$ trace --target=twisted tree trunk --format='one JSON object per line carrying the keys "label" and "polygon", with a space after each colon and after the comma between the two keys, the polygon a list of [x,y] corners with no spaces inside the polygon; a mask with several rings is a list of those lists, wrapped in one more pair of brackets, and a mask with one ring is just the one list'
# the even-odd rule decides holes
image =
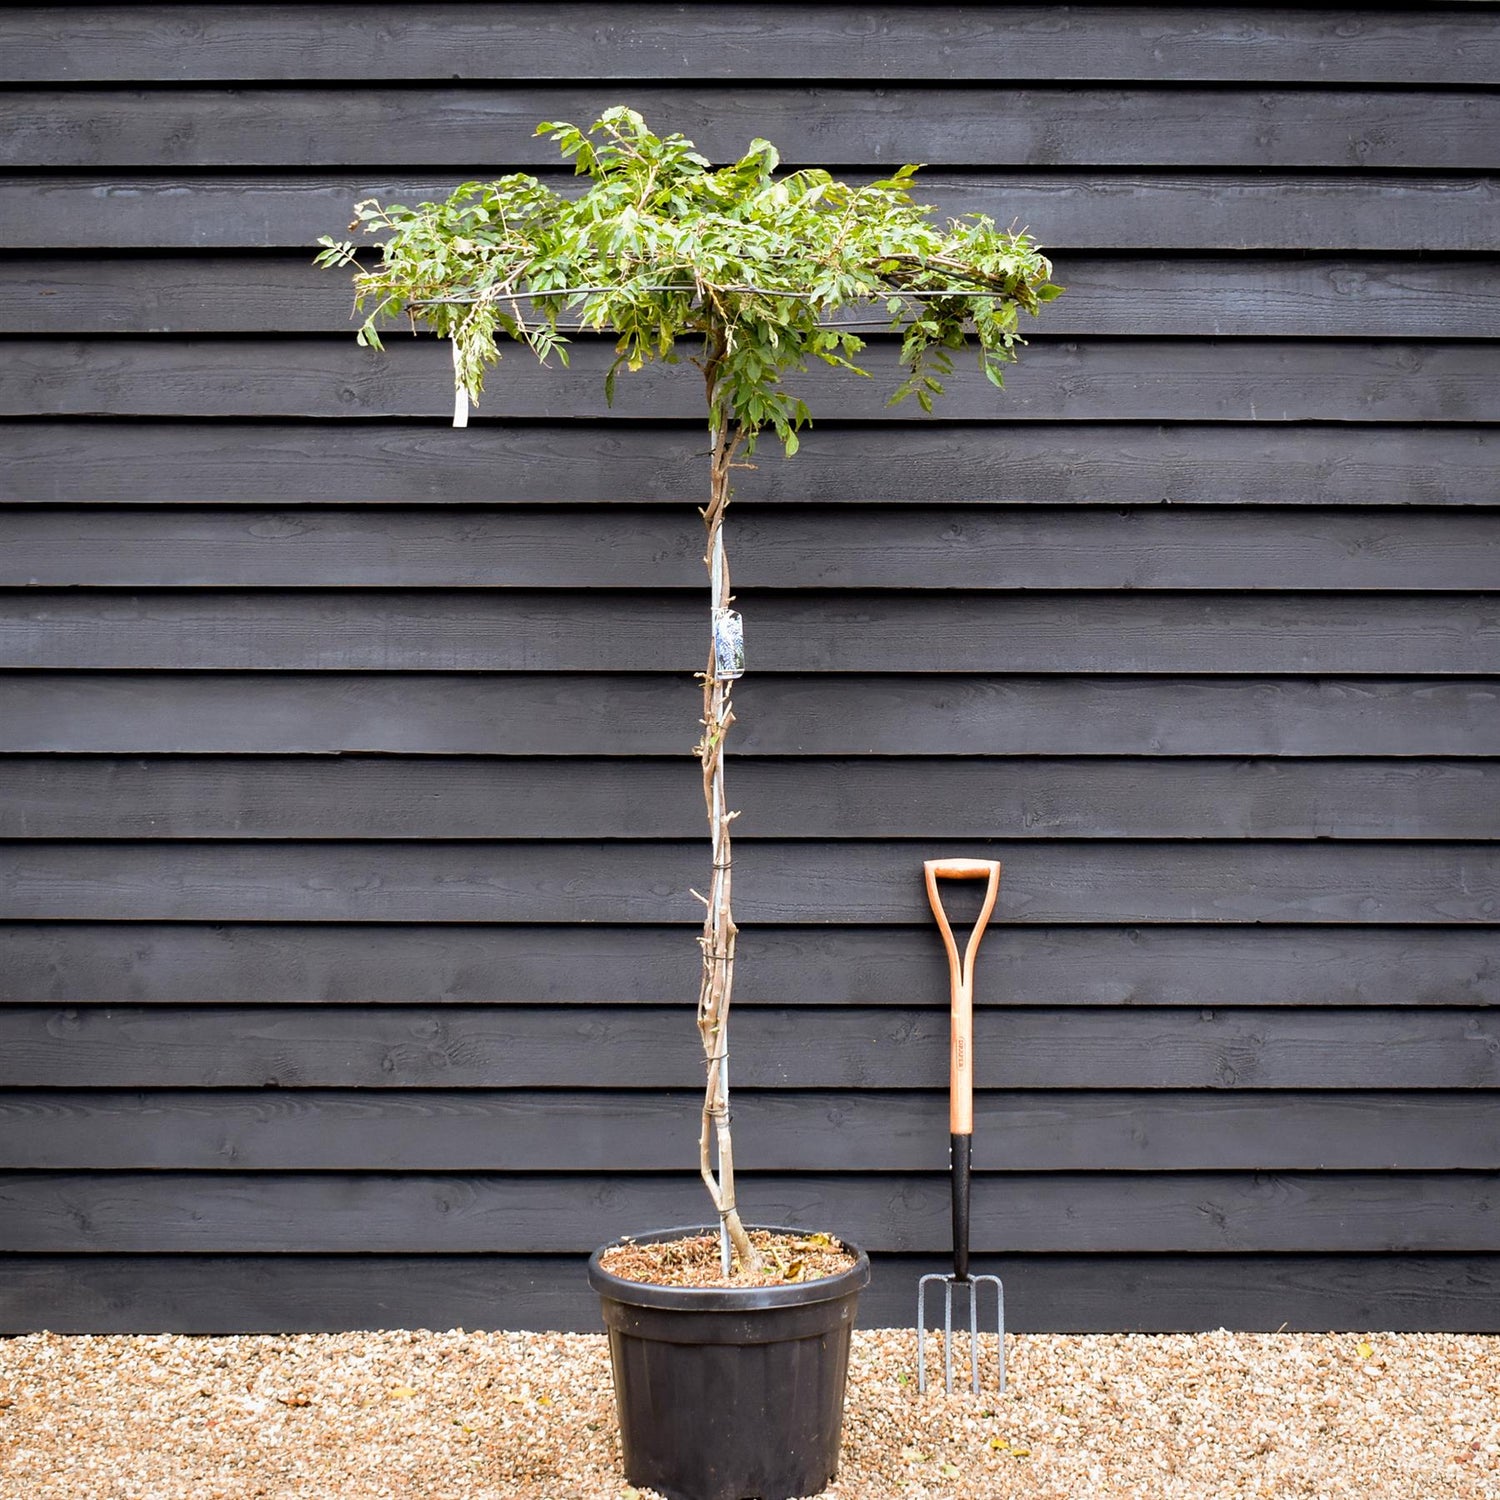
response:
{"label": "twisted tree trunk", "polygon": [[[723,545],[723,517],[731,495],[731,471],[744,433],[730,428],[727,416],[715,412],[711,419],[711,475],[709,505],[702,511],[707,535],[706,561],[711,583],[710,650],[704,678],[703,736],[697,746],[712,844],[712,879],[705,900],[706,909],[701,944],[703,961],[697,1019],[705,1054],[707,1074],[700,1129],[700,1172],[721,1220],[722,1269],[727,1277],[731,1267],[731,1244],[744,1270],[758,1270],[760,1263],[741,1222],[736,1204],[729,1104],[727,1027],[733,983],[736,929],[732,914],[732,854],[730,824],[736,815],[725,802],[723,756],[725,738],[734,720],[729,682],[721,673],[718,647],[719,621],[731,604],[730,576]],[[712,349],[705,371],[712,414],[718,351]],[[712,1159],[717,1147],[717,1175]]]}

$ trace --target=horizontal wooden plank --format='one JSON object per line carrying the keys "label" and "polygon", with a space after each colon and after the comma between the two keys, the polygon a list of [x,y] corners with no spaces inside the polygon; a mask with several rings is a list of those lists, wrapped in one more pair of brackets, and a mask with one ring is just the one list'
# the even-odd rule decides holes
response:
{"label": "horizontal wooden plank", "polygon": [[[1075,253],[1059,258],[1056,271],[1068,294],[1046,310],[1046,327],[1052,334],[1424,338],[1500,337],[1500,271],[1490,259],[1421,261],[1343,257],[1115,257]],[[0,332],[13,334],[272,333],[326,333],[348,330],[351,318],[349,287],[336,278],[309,274],[307,254],[280,255],[209,253],[119,257],[64,255],[0,260]]]}
{"label": "horizontal wooden plank", "polygon": [[1473,7],[1295,11],[1231,5],[1204,10],[1148,5],[1116,6],[868,6],[743,4],[685,15],[680,7],[655,3],[374,5],[344,16],[293,4],[199,6],[189,18],[151,5],[98,5],[13,7],[1,31],[9,56],[7,72],[16,81],[374,79],[728,79],[755,78],[907,80],[1088,79],[1439,82],[1492,82],[1500,68],[1495,33]]}
{"label": "horizontal wooden plank", "polygon": [[[1471,595],[1450,599],[1396,595],[1214,594],[805,594],[741,591],[750,669],[794,673],[976,673],[1001,663],[1016,673],[1473,675],[1500,671],[1500,595]],[[0,666],[8,668],[375,671],[695,671],[701,667],[705,631],[700,602],[691,595],[539,591],[299,591],[133,592],[30,589],[0,593]]]}
{"label": "horizontal wooden plank", "polygon": [[[1109,257],[1074,252],[1059,258],[1055,274],[1066,284],[1066,295],[1046,309],[1046,325],[1050,333],[1087,336],[1114,335],[1473,338],[1500,336],[1500,268],[1491,260],[1432,261],[1313,257]],[[329,328],[344,326],[349,311],[345,305]],[[117,315],[119,331],[130,331],[127,320]],[[65,299],[84,290],[68,288]],[[90,331],[110,324],[90,323]]]}
{"label": "horizontal wooden plank", "polygon": [[[705,1063],[685,992],[676,1006],[346,1007],[10,1007],[0,1010],[0,1086],[16,1088],[360,1088],[700,1088]],[[981,1089],[1320,1089],[1493,1089],[1500,1085],[1500,1053],[1493,1014],[1483,1009],[1014,1007],[983,969],[975,1025],[976,1085]],[[950,1007],[942,984],[925,1008],[802,1005],[746,1009],[736,1020],[733,1046],[736,1089],[947,1089]]]}
{"label": "horizontal wooden plank", "polygon": [[[635,84],[629,100],[657,129],[681,131],[713,162],[733,161],[759,135],[774,141],[788,166],[854,163],[892,168],[914,161],[942,167],[1058,167],[1490,169],[1500,165],[1500,98],[1486,92],[1412,88],[1374,92],[1324,85],[1319,88],[979,84],[961,89],[906,84],[873,89],[864,83],[822,83],[813,88],[741,81],[734,89],[706,89],[696,81],[677,85]],[[493,143],[493,173],[559,165],[556,143],[534,135],[538,121],[571,120],[586,125],[620,100],[614,82],[539,84],[520,76],[506,85],[390,89],[342,79],[337,88],[12,88],[0,96],[0,163],[9,168],[193,170],[284,166],[416,168],[465,163],[478,139]]]}
{"label": "horizontal wooden plank", "polygon": [[[1500,422],[1500,346],[1480,342],[1440,344],[1332,341],[1104,340],[1091,343],[1035,339],[999,394],[967,360],[947,379],[948,395],[937,410],[944,420],[1108,420]],[[353,338],[161,339],[126,337],[88,341],[0,339],[0,416],[429,417],[452,411],[452,369],[447,346],[432,337],[392,340],[385,355],[355,348]],[[651,366],[620,381],[613,406],[605,403],[602,384],[614,347],[591,339],[574,345],[570,368],[539,364],[526,349],[514,350],[489,373],[479,413],[486,418],[591,420],[692,419],[703,404],[702,384],[691,365]],[[888,398],[902,379],[894,345],[883,340],[860,356],[870,380],[820,366],[786,381],[823,420],[888,421]]]}
{"label": "horizontal wooden plank", "polygon": [[[847,507],[764,507],[738,506],[727,533],[738,587],[961,590],[1060,589],[1485,590],[1500,584],[1500,509],[1424,510],[1278,507],[1010,507],[886,506],[867,522],[851,518]],[[0,512],[0,586],[225,587],[472,587],[704,589],[703,532],[696,507],[676,507],[512,508],[494,512],[420,509],[20,508]]]}
{"label": "horizontal wooden plank", "polygon": [[[534,1003],[673,1004],[695,991],[700,954],[690,933],[667,927],[441,926],[95,923],[0,923],[0,1001],[75,1004],[407,1004],[419,1000],[453,1006],[521,1001]],[[984,949],[978,1002],[1017,1006],[1500,1006],[1500,970],[1493,962],[1494,933],[1484,928],[1090,927],[1012,926]],[[912,927],[808,929],[759,925],[740,943],[736,969],[736,1004],[903,1005],[946,994],[948,971],[931,923]]]}
{"label": "horizontal wooden plank", "polygon": [[[679,928],[465,927],[114,924],[0,923],[0,999],[6,1002],[115,1003],[403,1004],[420,998],[454,1006],[508,1001],[625,1004],[676,1002],[694,986],[698,953]],[[985,950],[985,989],[1006,1005],[1484,1005],[1500,1003],[1500,978],[1491,967],[1491,934],[1457,929],[1018,928]],[[931,928],[805,930],[762,926],[740,946],[735,1000],[741,1005],[784,1004],[789,997],[824,1004],[900,1005],[945,992],[946,970]]]}
{"label": "horizontal wooden plank", "polygon": [[[361,843],[11,843],[0,845],[0,915],[21,920],[273,921],[690,922],[702,915],[691,888],[705,879],[706,854],[697,842],[585,842]],[[1002,859],[1009,869],[997,910],[1002,921],[1053,923],[1217,922],[1454,924],[1494,922],[1500,913],[1500,847],[1481,844],[1006,841],[951,840],[947,854]],[[736,860],[736,915],[741,923],[879,924],[920,922],[925,914],[919,864],[934,853],[932,843],[862,841],[857,845],[740,840]]]}
{"label": "horizontal wooden plank", "polygon": [[[1500,229],[1471,220],[1499,188],[1492,177],[1415,177],[1361,172],[1322,176],[1299,172],[1286,177],[1202,172],[1179,176],[1164,172],[1053,172],[1042,178],[1008,174],[999,181],[977,173],[961,176],[947,169],[924,179],[924,192],[945,215],[990,211],[996,221],[1018,221],[1056,250],[1122,249],[1293,249],[1386,250],[1482,251],[1500,247]],[[1417,222],[1423,210],[1449,215],[1450,223],[1423,231]]]}
{"label": "horizontal wooden plank", "polygon": [[[794,462],[767,453],[736,482],[739,503],[1123,504],[1466,505],[1500,499],[1500,442],[1495,428],[1443,426],[1205,424],[1201,426],[1014,422],[999,424],[883,424],[858,431],[826,423],[807,432]],[[238,504],[284,507],[306,503],[453,505],[702,503],[702,454],[685,427],[658,425],[477,424],[460,433],[434,423],[194,423],[163,420],[0,421],[7,462],[0,470],[0,498],[9,503]]]}
{"label": "horizontal wooden plank", "polygon": [[[33,1254],[135,1252],[585,1253],[621,1231],[621,1215],[645,1226],[702,1222],[704,1194],[697,1174],[548,1178],[517,1175],[159,1173],[0,1173],[0,1238],[14,1251]],[[976,1252],[1495,1252],[1493,1211],[1500,1173],[976,1174],[971,1223]],[[940,1252],[948,1245],[948,1175],[742,1175],[739,1197],[748,1221],[829,1226],[874,1251]]]}
{"label": "horizontal wooden plank", "polygon": [[[687,1091],[250,1091],[132,1093],[52,1090],[0,1093],[0,1124],[7,1170],[105,1170],[634,1172],[677,1170],[696,1161],[700,1094]],[[1500,1155],[1500,1113],[1485,1093],[1216,1094],[1059,1091],[1043,1095],[979,1092],[975,1099],[974,1166],[979,1171],[1378,1170],[1487,1170]],[[863,1089],[851,1093],[737,1090],[733,1116],[738,1160],[758,1171],[941,1172],[948,1166],[947,1093]]]}
{"label": "horizontal wooden plank", "polygon": [[[785,838],[1169,838],[1386,839],[1500,838],[1500,761],[1439,762],[1122,759],[834,759],[814,761],[761,758],[735,769],[729,789],[745,836]],[[533,839],[692,838],[705,826],[697,761],[684,755],[672,760],[216,757],[0,758],[0,839]]]}
{"label": "horizontal wooden plank", "polygon": [[[106,1334],[175,1332],[201,1334],[327,1332],[376,1328],[561,1329],[601,1333],[600,1310],[578,1256],[464,1255],[93,1255],[7,1255],[0,1287],[0,1333]],[[973,1270],[1004,1274],[1008,1332],[1299,1330],[1500,1332],[1500,1255],[1217,1255],[980,1255]],[[875,1254],[873,1283],[861,1294],[857,1328],[911,1327],[913,1292],[920,1274],[951,1269],[951,1259]]]}
{"label": "horizontal wooden plank", "polygon": [[[967,174],[947,169],[922,177],[923,194],[945,217],[983,211],[1000,223],[1026,225],[1054,251],[1119,250],[1282,250],[1480,252],[1500,248],[1500,186],[1491,175],[1412,175],[1395,172],[1261,174],[1093,169]],[[11,249],[190,248],[195,249],[310,248],[321,234],[345,235],[352,203],[367,196],[402,204],[445,199],[457,182],[493,176],[493,164],[480,164],[417,177],[383,171],[337,177],[299,173],[152,174],[32,173],[0,179],[0,213]]]}
{"label": "horizontal wooden plank", "polygon": [[[1488,680],[1388,681],[1357,679],[822,676],[815,678],[757,673],[738,686],[731,754],[737,759],[766,755],[1004,755],[1469,756],[1487,754],[1500,739],[1500,686]],[[698,701],[690,684],[675,675],[358,673],[56,672],[0,672],[0,750],[11,752],[223,753],[242,754],[371,752],[406,754],[682,755],[691,744]]]}

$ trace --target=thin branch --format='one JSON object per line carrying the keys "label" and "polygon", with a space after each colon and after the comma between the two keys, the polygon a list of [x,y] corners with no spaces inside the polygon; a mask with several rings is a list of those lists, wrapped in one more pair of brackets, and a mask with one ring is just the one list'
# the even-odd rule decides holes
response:
{"label": "thin branch", "polygon": [[[655,292],[704,292],[704,285],[622,283],[613,285],[585,286],[530,290],[520,289],[502,295],[534,299],[598,294],[619,291],[627,284],[632,291]],[[876,302],[893,297],[917,300],[935,300],[956,296],[991,299],[1014,299],[1015,292],[997,288],[989,290],[968,287],[934,288],[893,287],[873,291],[861,300]],[[733,284],[706,289],[727,293],[759,295],[804,301],[823,300],[817,294],[786,289]],[[482,292],[411,300],[406,307],[466,306],[500,299]]]}

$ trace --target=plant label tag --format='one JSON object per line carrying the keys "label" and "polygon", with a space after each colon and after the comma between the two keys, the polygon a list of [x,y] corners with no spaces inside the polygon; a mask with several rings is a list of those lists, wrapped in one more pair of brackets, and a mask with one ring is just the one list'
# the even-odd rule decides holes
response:
{"label": "plant label tag", "polygon": [[722,680],[738,679],[744,675],[745,660],[742,616],[733,610],[716,610],[713,614],[713,631],[715,662],[715,678]]}
{"label": "plant label tag", "polygon": [[455,392],[453,422],[453,428],[466,428],[468,424],[470,404],[467,390],[463,382],[460,352],[457,340],[452,338],[450,345],[455,378]]}

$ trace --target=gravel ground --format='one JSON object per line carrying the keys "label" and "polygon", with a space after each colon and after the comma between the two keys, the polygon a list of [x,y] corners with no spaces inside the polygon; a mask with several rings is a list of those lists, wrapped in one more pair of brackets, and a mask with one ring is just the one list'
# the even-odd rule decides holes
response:
{"label": "gravel ground", "polygon": [[[1386,1500],[1500,1497],[1500,1336],[1371,1334],[1015,1336],[1009,1344],[1011,1385],[1006,1397],[915,1393],[915,1336],[906,1331],[856,1331],[842,1468],[829,1500],[1021,1497],[1033,1500],[1254,1497]],[[30,1335],[0,1341],[0,1495],[38,1500],[209,1500],[257,1496],[421,1500],[650,1500],[619,1479],[608,1358],[603,1335],[446,1332],[231,1337]]]}

